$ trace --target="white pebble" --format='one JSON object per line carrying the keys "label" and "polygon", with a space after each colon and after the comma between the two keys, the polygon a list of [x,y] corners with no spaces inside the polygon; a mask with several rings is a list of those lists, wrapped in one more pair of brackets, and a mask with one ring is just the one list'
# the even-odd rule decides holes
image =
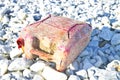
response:
{"label": "white pebble", "polygon": [[23,72],[23,76],[27,78],[34,78],[32,77],[36,74],[34,73],[30,70],[29,69],[25,69]]}
{"label": "white pebble", "polygon": [[11,52],[10,50],[10,58],[13,59],[20,56],[22,54],[22,50],[21,49],[19,50],[18,48],[14,48],[14,50],[13,48]]}
{"label": "white pebble", "polygon": [[8,68],[9,71],[12,71],[23,70],[29,67],[31,67],[29,66],[33,63],[31,62],[33,61],[22,58],[15,58],[15,60],[13,60],[10,64]]}
{"label": "white pebble", "polygon": [[110,62],[107,66],[106,70],[111,71],[115,71],[115,67],[119,65],[120,65],[120,61],[118,60],[114,60]]}
{"label": "white pebble", "polygon": [[41,61],[39,61],[37,62],[32,65],[31,64],[30,70],[34,71],[35,72],[40,72],[44,69],[45,65],[45,63]]}
{"label": "white pebble", "polygon": [[41,75],[37,75],[37,73],[33,78],[32,80],[44,80],[42,76]]}
{"label": "white pebble", "polygon": [[50,67],[46,66],[43,71],[42,74],[43,77],[47,80],[67,80],[67,76],[64,74],[65,73],[59,72],[55,70]]}
{"label": "white pebble", "polygon": [[80,76],[81,79],[86,79],[88,77],[87,72],[87,71],[83,69],[84,70],[80,70],[76,72],[76,75]]}
{"label": "white pebble", "polygon": [[4,75],[7,71],[8,66],[9,62],[8,60],[4,59],[5,60],[0,60],[0,76]]}

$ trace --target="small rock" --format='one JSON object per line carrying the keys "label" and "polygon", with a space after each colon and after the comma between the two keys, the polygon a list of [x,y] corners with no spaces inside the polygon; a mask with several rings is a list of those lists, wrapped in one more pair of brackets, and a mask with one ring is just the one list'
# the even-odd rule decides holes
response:
{"label": "small rock", "polygon": [[70,69],[73,70],[78,70],[79,68],[78,62],[76,61],[75,61],[71,64],[70,65]]}
{"label": "small rock", "polygon": [[89,46],[98,47],[99,41],[97,40],[91,40],[89,44]]}
{"label": "small rock", "polygon": [[33,61],[22,58],[17,58],[11,62],[8,68],[9,71],[14,71],[23,70],[29,67],[31,67],[29,66],[33,63],[31,62]]}
{"label": "small rock", "polygon": [[0,31],[3,27],[0,21]]}
{"label": "small rock", "polygon": [[83,80],[88,78],[87,71],[85,70],[80,70],[76,72],[76,76],[77,75],[81,77],[79,78]]}
{"label": "small rock", "polygon": [[116,71],[116,69],[119,65],[120,67],[120,61],[118,60],[114,60],[108,64],[106,70],[111,71]]}
{"label": "small rock", "polygon": [[9,73],[4,75],[0,78],[0,80],[10,80],[10,74]]}
{"label": "small rock", "polygon": [[37,75],[37,73],[33,78],[32,80],[44,80],[42,76],[41,75]]}
{"label": "small rock", "polygon": [[5,30],[1,29],[3,30],[0,30],[0,37],[4,37],[2,36],[6,34]]}
{"label": "small rock", "polygon": [[34,71],[35,72],[39,72],[43,71],[44,67],[45,67],[45,63],[41,61],[39,61],[37,62],[32,65],[31,64],[30,70]]}
{"label": "small rock", "polygon": [[97,36],[100,32],[101,31],[97,28],[95,28],[92,32],[91,36]]}
{"label": "small rock", "polygon": [[81,80],[78,76],[74,75],[69,75],[71,76],[67,79],[70,80]]}
{"label": "small rock", "polygon": [[114,60],[114,56],[111,54],[108,56],[107,57],[109,61],[110,62]]}
{"label": "small rock", "polygon": [[115,51],[120,51],[120,45],[116,45],[118,46],[115,46]]}
{"label": "small rock", "polygon": [[72,75],[74,75],[74,71],[68,68],[67,70],[66,68],[65,74],[69,76]]}
{"label": "small rock", "polygon": [[94,70],[96,71],[94,75],[94,76],[98,78],[98,80],[118,80],[116,74],[118,73],[115,71],[109,71],[102,69],[98,69]]}
{"label": "small rock", "polygon": [[102,24],[109,24],[110,23],[110,19],[109,21],[108,17],[102,17],[102,21],[101,19]]}
{"label": "small rock", "polygon": [[65,73],[59,72],[55,70],[50,67],[46,66],[43,71],[42,74],[43,77],[47,80],[67,80],[67,76],[64,74]]}
{"label": "small rock", "polygon": [[92,67],[87,70],[87,71],[89,79],[90,80],[98,80],[94,75],[96,71],[94,70],[97,68],[94,67]]}
{"label": "small rock", "polygon": [[23,72],[23,76],[28,79],[32,79],[35,73],[34,73],[30,70],[29,69],[25,69]]}
{"label": "small rock", "polygon": [[11,72],[10,75],[11,73],[10,78],[12,80],[12,79],[15,80],[23,80],[22,73],[18,71],[16,72]]}
{"label": "small rock", "polygon": [[99,56],[95,56],[94,59],[97,61],[93,64],[97,67],[100,67],[103,63],[102,58]]}
{"label": "small rock", "polygon": [[6,45],[4,45],[1,49],[3,54],[4,53],[9,53],[11,50],[11,46],[8,45],[10,44]]}
{"label": "small rock", "polygon": [[90,62],[90,60],[86,58],[83,62],[83,69],[85,69],[85,70],[91,67],[93,67],[93,66]]}
{"label": "small rock", "polygon": [[80,53],[80,57],[84,57],[89,55],[89,52],[86,50],[85,50]]}
{"label": "small rock", "polygon": [[41,15],[34,15],[33,17],[35,21],[37,21],[41,19]]}
{"label": "small rock", "polygon": [[111,40],[111,44],[114,45],[120,44],[120,34],[119,33],[115,33],[117,34],[114,34]]}
{"label": "small rock", "polygon": [[7,71],[8,66],[9,62],[8,60],[4,59],[5,60],[0,60],[0,76],[4,75]]}
{"label": "small rock", "polygon": [[20,56],[22,54],[22,50],[20,50],[17,48],[14,49],[13,48],[11,52],[10,50],[10,58],[13,59]]}
{"label": "small rock", "polygon": [[110,30],[108,27],[103,27],[101,33],[100,32],[99,37],[103,38],[103,39],[108,41],[111,40],[112,36],[113,36],[113,32],[111,31]]}
{"label": "small rock", "polygon": [[22,76],[22,73],[18,71],[19,72],[11,72],[2,76],[0,80],[24,80]]}

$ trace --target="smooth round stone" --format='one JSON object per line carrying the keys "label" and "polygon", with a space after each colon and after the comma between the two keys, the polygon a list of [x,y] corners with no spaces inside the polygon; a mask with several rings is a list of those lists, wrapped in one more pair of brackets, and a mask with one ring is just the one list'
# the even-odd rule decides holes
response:
{"label": "smooth round stone", "polygon": [[114,34],[111,40],[111,44],[114,45],[120,44],[120,34],[119,33],[115,33],[117,34]]}
{"label": "smooth round stone", "polygon": [[13,48],[11,52],[10,50],[10,58],[13,59],[20,56],[22,54],[22,50],[20,50],[17,48]]}
{"label": "smooth round stone", "polygon": [[31,65],[30,70],[34,71],[35,72],[41,72],[44,68],[46,66],[44,62],[40,61],[37,62]]}
{"label": "smooth round stone", "polygon": [[55,70],[48,66],[46,66],[43,71],[42,74],[43,77],[47,80],[66,80],[67,79],[67,75],[61,72],[59,72]]}
{"label": "smooth round stone", "polygon": [[30,60],[29,60],[22,58],[15,58],[10,64],[8,68],[9,71],[14,71],[23,70],[29,67],[30,67],[30,66],[33,62]]}
{"label": "smooth round stone", "polygon": [[9,73],[4,75],[0,78],[0,80],[10,80],[10,75],[12,74]]}
{"label": "smooth round stone", "polygon": [[4,60],[0,60],[0,76],[4,75],[7,71],[8,65],[9,65],[9,61],[6,59],[2,59]]}
{"label": "smooth round stone", "polygon": [[32,80],[44,80],[44,78],[40,75],[36,74],[33,78]]}
{"label": "smooth round stone", "polygon": [[35,21],[37,21],[41,19],[41,15],[34,15],[33,17]]}
{"label": "smooth round stone", "polygon": [[71,76],[67,79],[70,80],[81,80],[78,76],[74,75],[69,75]]}

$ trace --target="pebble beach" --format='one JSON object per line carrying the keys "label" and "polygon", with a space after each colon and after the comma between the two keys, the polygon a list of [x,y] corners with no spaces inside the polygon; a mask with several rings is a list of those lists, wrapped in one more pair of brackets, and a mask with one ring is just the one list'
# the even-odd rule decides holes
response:
{"label": "pebble beach", "polygon": [[[120,0],[0,0],[0,80],[120,80]],[[90,42],[87,46],[74,61],[74,62],[70,64],[64,72],[59,72],[53,69],[49,66],[47,65],[52,65],[52,63],[49,63],[37,58],[34,60],[30,60],[26,59],[22,53],[22,51],[18,49],[16,41],[19,36],[19,34],[23,28],[30,24],[42,19],[49,15],[49,14],[53,14],[55,15],[62,16],[85,22],[91,25],[93,29],[91,36]]]}

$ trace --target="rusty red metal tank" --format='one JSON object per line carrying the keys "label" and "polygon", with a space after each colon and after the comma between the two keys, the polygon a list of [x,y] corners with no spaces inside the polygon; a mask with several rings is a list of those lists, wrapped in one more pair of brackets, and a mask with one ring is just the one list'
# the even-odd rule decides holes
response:
{"label": "rusty red metal tank", "polygon": [[60,71],[64,71],[70,63],[72,63],[75,59],[82,51],[87,45],[89,42],[92,30],[92,27],[88,24],[84,22],[82,22],[68,18],[60,16],[49,15],[48,17],[42,20],[41,20],[29,25],[22,30],[20,35],[17,41],[18,47],[18,48],[22,48],[25,54],[26,58],[31,59],[33,59],[35,55],[40,57],[42,59],[46,61],[51,61],[55,63],[56,63],[56,70]]}

